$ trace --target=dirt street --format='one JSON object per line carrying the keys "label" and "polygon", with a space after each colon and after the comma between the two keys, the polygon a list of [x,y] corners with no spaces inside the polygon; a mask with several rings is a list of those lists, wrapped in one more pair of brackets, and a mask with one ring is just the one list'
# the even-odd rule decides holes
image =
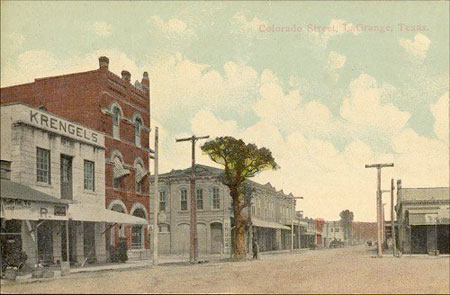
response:
{"label": "dirt street", "polygon": [[211,292],[242,293],[388,293],[450,293],[450,257],[431,258],[426,256],[416,257],[404,257],[400,259],[391,257],[373,258],[373,253],[362,246],[349,248],[316,250],[297,254],[264,255],[259,261],[231,262],[214,262],[192,266],[161,266],[145,269],[75,274],[51,281],[19,284],[2,286],[2,292],[35,293],[144,293],[166,292],[203,293]]}

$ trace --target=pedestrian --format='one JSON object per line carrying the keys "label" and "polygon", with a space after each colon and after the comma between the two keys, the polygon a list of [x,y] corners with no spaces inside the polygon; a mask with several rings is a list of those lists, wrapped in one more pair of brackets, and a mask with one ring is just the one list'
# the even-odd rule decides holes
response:
{"label": "pedestrian", "polygon": [[259,257],[258,258],[259,250],[259,246],[256,240],[254,239],[252,243],[253,257],[253,259],[258,259]]}

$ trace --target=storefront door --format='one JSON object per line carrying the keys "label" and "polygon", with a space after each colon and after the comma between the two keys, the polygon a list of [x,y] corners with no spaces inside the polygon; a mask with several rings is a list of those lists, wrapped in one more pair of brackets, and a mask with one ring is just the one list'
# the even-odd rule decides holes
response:
{"label": "storefront door", "polygon": [[53,264],[53,229],[51,221],[45,221],[40,224],[37,230],[38,251],[39,261],[44,264]]}

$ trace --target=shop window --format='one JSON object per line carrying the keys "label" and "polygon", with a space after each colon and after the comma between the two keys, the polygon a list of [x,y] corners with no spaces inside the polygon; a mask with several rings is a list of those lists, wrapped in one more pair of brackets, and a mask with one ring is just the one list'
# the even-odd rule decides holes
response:
{"label": "shop window", "polygon": [[159,193],[159,211],[165,211],[166,209],[166,192],[165,190],[161,190]]}
{"label": "shop window", "polygon": [[197,189],[196,192],[196,208],[199,210],[203,210],[203,189]]}
{"label": "shop window", "polygon": [[37,162],[36,160],[37,166],[37,182],[46,183],[50,184],[50,151],[45,149],[39,148],[37,148]]}
{"label": "shop window", "polygon": [[212,193],[212,201],[213,209],[220,209],[220,202],[219,189],[217,188],[213,188]]}
{"label": "shop window", "polygon": [[181,189],[180,192],[180,208],[182,211],[186,211],[187,209],[187,190],[185,189]]}
{"label": "shop window", "polygon": [[95,173],[94,162],[86,160],[84,160],[84,189],[87,190],[94,191],[95,189]]}

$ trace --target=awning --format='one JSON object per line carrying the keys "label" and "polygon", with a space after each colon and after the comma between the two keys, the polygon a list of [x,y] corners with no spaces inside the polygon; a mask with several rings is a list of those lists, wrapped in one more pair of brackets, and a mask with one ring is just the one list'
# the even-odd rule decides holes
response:
{"label": "awning", "polygon": [[136,182],[141,182],[142,178],[146,176],[147,172],[148,171],[145,171],[141,165],[137,165],[136,172]]}
{"label": "awning", "polygon": [[92,206],[78,204],[74,204],[69,207],[69,218],[73,220],[80,221],[98,222],[102,222],[124,224],[128,224],[143,225],[148,224],[148,221],[145,219],[137,217],[131,215],[110,210],[104,208],[100,208]]}
{"label": "awning", "polygon": [[28,186],[15,182],[9,180],[1,179],[0,184],[0,196],[1,204],[0,217],[9,220],[13,219],[20,220],[67,220],[67,206],[69,202],[66,200],[59,199],[47,194],[34,189]]}
{"label": "awning", "polygon": [[119,178],[126,175],[130,174],[130,171],[127,169],[123,167],[123,164],[119,157],[115,157],[114,160],[114,169],[113,174],[114,172],[114,178]]}
{"label": "awning", "polygon": [[252,222],[253,226],[270,228],[281,229],[291,230],[291,228],[281,224],[274,222],[262,220],[254,217],[252,217]]}

